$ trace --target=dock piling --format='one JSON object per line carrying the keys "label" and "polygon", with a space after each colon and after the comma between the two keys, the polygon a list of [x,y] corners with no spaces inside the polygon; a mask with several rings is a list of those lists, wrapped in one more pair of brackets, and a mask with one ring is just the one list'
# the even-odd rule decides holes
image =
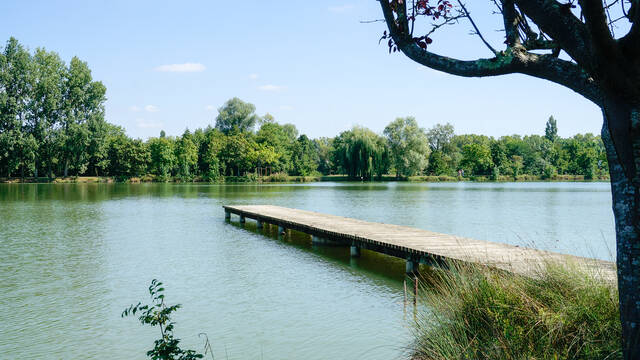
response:
{"label": "dock piling", "polygon": [[350,256],[353,257],[360,257],[361,252],[360,247],[353,245],[351,245],[350,248]]}
{"label": "dock piling", "polygon": [[408,258],[406,261],[406,273],[411,275],[413,274],[417,274],[419,270],[419,262],[415,261],[416,260],[412,258]]}

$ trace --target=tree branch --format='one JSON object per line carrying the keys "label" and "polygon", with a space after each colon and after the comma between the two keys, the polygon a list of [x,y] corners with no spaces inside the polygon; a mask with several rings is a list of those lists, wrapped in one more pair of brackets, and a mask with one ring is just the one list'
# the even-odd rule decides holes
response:
{"label": "tree branch", "polygon": [[624,52],[628,54],[632,54],[636,56],[640,53],[640,0],[633,0],[631,6],[627,14],[626,14],[629,20],[632,24],[631,28],[627,34],[622,38],[618,40],[619,43]]}
{"label": "tree branch", "polygon": [[475,30],[475,33],[479,36],[482,41],[487,47],[494,55],[499,53],[485,40],[485,39],[476,25],[463,3],[459,0],[458,0],[458,4],[460,5],[464,12],[466,17],[467,17]]}
{"label": "tree branch", "polygon": [[571,13],[570,3],[566,4],[562,4],[555,0],[514,0],[515,3],[522,12],[536,23],[540,30],[549,35],[552,39],[556,41],[561,48],[578,63],[590,71],[592,70],[592,49],[586,25],[583,23]]}
{"label": "tree branch", "polygon": [[548,80],[572,89],[598,105],[602,104],[601,94],[598,86],[595,82],[580,66],[569,61],[559,59],[552,55],[542,55],[529,53],[521,46],[513,48],[509,48],[505,51],[497,54],[495,58],[468,61],[455,59],[437,54],[424,50],[415,44],[407,30],[405,13],[406,9],[403,4],[395,3],[398,20],[394,17],[394,12],[388,0],[381,0],[380,4],[390,33],[397,47],[408,57],[418,63],[430,68],[451,74],[466,77],[485,77],[517,73],[521,73]]}
{"label": "tree branch", "polygon": [[610,51],[610,49],[615,46],[615,42],[611,33],[602,0],[578,0],[581,7],[585,22],[591,36],[591,41],[595,46],[597,51]]}
{"label": "tree branch", "polygon": [[513,0],[502,0],[502,14],[504,26],[506,34],[506,42],[508,47],[514,47],[520,43],[520,36],[518,32],[518,16],[516,12],[515,7]]}

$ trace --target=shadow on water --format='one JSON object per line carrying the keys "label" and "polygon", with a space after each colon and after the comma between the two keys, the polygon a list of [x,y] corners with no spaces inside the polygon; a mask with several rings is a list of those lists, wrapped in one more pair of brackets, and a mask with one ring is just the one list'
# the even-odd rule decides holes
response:
{"label": "shadow on water", "polygon": [[243,224],[238,221],[226,220],[227,224],[260,236],[261,238],[279,242],[293,247],[298,250],[317,255],[323,261],[341,269],[354,272],[373,279],[392,281],[398,287],[405,278],[405,261],[401,259],[368,250],[362,249],[359,257],[351,257],[349,245],[320,245],[312,244],[311,235],[294,230],[288,229],[285,234],[278,234],[278,226],[265,223],[262,229],[257,228],[256,222],[249,220]]}

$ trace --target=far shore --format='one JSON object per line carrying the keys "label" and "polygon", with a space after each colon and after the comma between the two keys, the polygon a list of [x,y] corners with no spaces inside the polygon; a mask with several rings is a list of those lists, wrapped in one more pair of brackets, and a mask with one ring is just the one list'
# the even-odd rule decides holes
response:
{"label": "far shore", "polygon": [[322,182],[390,182],[394,181],[435,183],[440,182],[609,182],[609,177],[601,177],[594,179],[587,179],[582,175],[557,175],[549,178],[533,175],[520,175],[515,178],[511,176],[500,176],[497,180],[489,176],[480,176],[458,177],[442,175],[438,176],[421,176],[399,177],[392,175],[386,175],[366,180],[354,178],[344,175],[298,176],[227,176],[213,180],[197,177],[186,179],[175,177],[165,178],[152,175],[146,175],[139,177],[91,176],[77,176],[49,178],[45,177],[24,177],[0,178],[0,183],[124,183],[210,183],[214,184],[263,183],[299,183]]}

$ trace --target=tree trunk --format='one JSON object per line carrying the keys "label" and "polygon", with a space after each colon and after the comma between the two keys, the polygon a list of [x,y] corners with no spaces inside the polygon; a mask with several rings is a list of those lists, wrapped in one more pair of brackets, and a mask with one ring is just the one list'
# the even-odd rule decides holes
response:
{"label": "tree trunk", "polygon": [[65,178],[68,177],[68,176],[69,161],[65,159],[64,167],[64,176]]}
{"label": "tree trunk", "polygon": [[[611,137],[608,125],[610,121],[623,121],[627,123],[632,123],[634,119],[618,119],[608,118],[608,114],[618,114],[618,112],[603,111],[604,117],[604,124],[602,130],[602,137],[608,158],[611,186],[613,211],[615,219],[617,267],[620,313],[622,325],[622,335],[624,358],[628,360],[635,359],[640,359],[640,189],[637,175],[635,180],[629,177],[629,172],[625,172],[613,142],[619,141]],[[631,133],[636,151],[640,151],[640,138]],[[636,111],[625,112],[630,116],[639,116]],[[640,165],[640,158],[636,163]]]}

